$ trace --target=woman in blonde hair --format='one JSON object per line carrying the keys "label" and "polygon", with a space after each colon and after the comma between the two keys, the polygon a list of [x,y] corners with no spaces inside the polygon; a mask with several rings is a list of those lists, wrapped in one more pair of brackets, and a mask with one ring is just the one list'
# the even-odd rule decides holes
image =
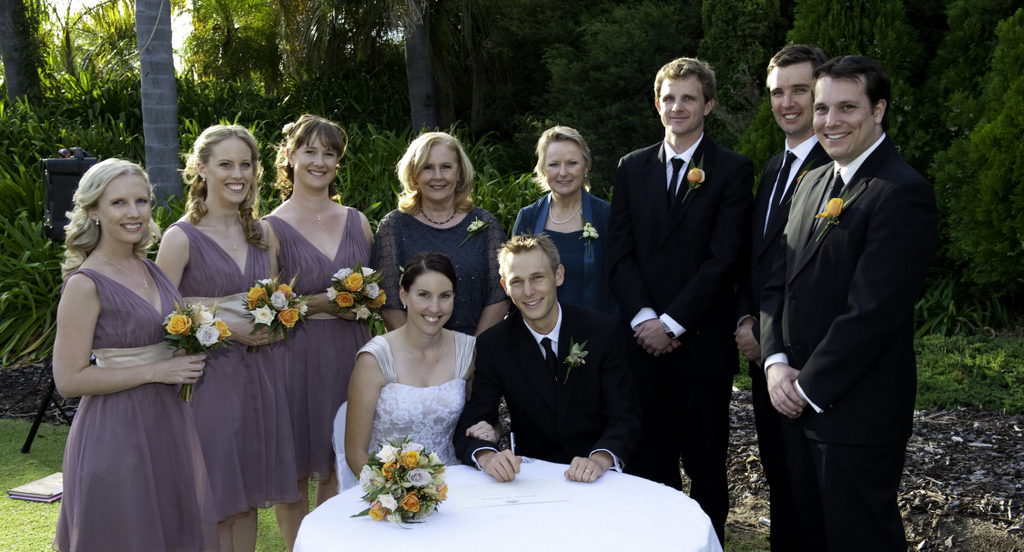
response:
{"label": "woman in blonde hair", "polygon": [[185,216],[166,230],[156,261],[190,304],[198,302],[217,307],[217,315],[228,324],[233,342],[259,348],[253,353],[241,345],[212,350],[204,375],[196,383],[191,403],[218,512],[221,552],[255,551],[257,532],[257,509],[297,500],[294,457],[283,366],[278,366],[275,356],[276,343],[270,346],[266,330],[251,335],[252,321],[241,308],[246,292],[256,281],[277,274],[277,239],[258,218],[260,167],[256,140],[245,127],[217,125],[206,128],[196,141],[182,176],[189,190]]}
{"label": "woman in blonde hair", "polygon": [[332,310],[325,294],[332,274],[360,263],[368,267],[372,237],[368,219],[356,209],[340,205],[334,183],[340,158],[345,152],[347,137],[339,126],[325,119],[307,114],[285,127],[276,162],[278,187],[285,202],[266,218],[280,242],[279,263],[283,281],[295,279],[294,291],[300,295],[316,297],[309,305],[306,324],[293,330],[286,352],[288,400],[292,424],[300,500],[291,504],[280,504],[275,507],[279,526],[290,551],[302,519],[308,511],[308,480],[317,480],[315,503],[319,505],[337,492],[334,449],[332,443],[334,417],[346,398],[356,353],[370,338],[365,322],[355,321],[353,314],[339,315]]}
{"label": "woman in blonde hair", "polygon": [[397,166],[398,176],[405,190],[400,194],[398,209],[385,216],[378,227],[371,265],[382,273],[387,302],[381,312],[389,329],[398,328],[406,322],[406,313],[398,298],[402,267],[418,252],[431,250],[446,254],[455,266],[460,288],[451,317],[444,327],[470,335],[478,335],[504,318],[508,308],[508,300],[501,285],[496,253],[507,237],[494,215],[474,205],[471,194],[474,180],[473,168],[459,141],[448,133],[432,132],[421,135],[412,142]]}
{"label": "woman in blonde hair", "polygon": [[[203,372],[205,355],[174,356],[164,342],[164,319],[182,298],[161,270],[145,258],[147,248],[160,234],[150,215],[152,189],[144,171],[137,164],[110,158],[93,166],[84,174],[74,197],[75,206],[66,229],[67,256],[62,268],[65,281],[58,309],[52,371],[59,391],[65,397],[83,396],[66,444],[63,466],[64,490],[53,547],[61,551],[126,550],[169,551],[217,550],[216,518],[209,483],[191,413],[177,395],[178,385],[197,382]],[[96,355],[96,365],[90,365],[90,352]]]}

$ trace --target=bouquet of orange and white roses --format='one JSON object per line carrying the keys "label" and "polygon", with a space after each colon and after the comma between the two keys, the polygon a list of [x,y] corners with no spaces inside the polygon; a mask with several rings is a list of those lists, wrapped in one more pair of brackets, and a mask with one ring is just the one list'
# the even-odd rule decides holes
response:
{"label": "bouquet of orange and white roses", "polygon": [[[200,304],[190,304],[180,305],[175,302],[175,310],[164,319],[164,324],[166,332],[165,341],[188,354],[208,353],[212,349],[227,344],[226,338],[231,335],[226,323],[215,316],[216,307],[210,308]],[[189,402],[192,398],[192,384],[184,384],[179,392],[179,396],[182,401]]]}
{"label": "bouquet of orange and white roses", "polygon": [[381,335],[386,332],[379,310],[386,303],[386,295],[380,286],[382,276],[371,268],[363,267],[358,262],[354,268],[343,268],[331,276],[331,286],[327,288],[327,295],[334,311],[340,313],[353,312],[358,320],[365,320],[372,336]]}
{"label": "bouquet of orange and white roses", "polygon": [[389,442],[380,446],[376,452],[371,454],[367,463],[362,469],[359,478],[361,487],[366,493],[362,499],[371,506],[352,517],[369,516],[376,521],[389,521],[397,523],[411,523],[420,522],[435,510],[440,503],[446,499],[445,467],[434,452],[426,452],[423,445],[404,437]]}
{"label": "bouquet of orange and white roses", "polygon": [[[307,310],[306,302],[308,298],[295,295],[290,285],[279,282],[277,278],[268,278],[257,281],[249,290],[243,302],[245,310],[251,315],[254,323],[252,334],[264,329],[269,329],[271,340],[278,333],[282,334],[286,343],[288,339],[288,332],[300,321],[305,322],[305,314]],[[250,346],[247,351],[254,352],[259,348]]]}

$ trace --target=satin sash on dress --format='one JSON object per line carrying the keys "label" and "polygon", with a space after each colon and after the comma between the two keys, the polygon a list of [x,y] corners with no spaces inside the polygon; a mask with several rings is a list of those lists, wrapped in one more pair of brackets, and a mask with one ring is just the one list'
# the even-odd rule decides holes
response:
{"label": "satin sash on dress", "polygon": [[244,302],[248,293],[239,293],[220,297],[183,297],[183,304],[201,304],[214,311],[214,315],[229,324],[240,322],[247,322],[252,323],[252,315],[245,309]]}
{"label": "satin sash on dress", "polygon": [[93,349],[92,352],[95,356],[99,367],[118,368],[124,368],[143,365],[171,358],[173,351],[167,343],[157,343],[152,345],[130,348],[107,348]]}
{"label": "satin sash on dress", "polygon": [[306,320],[324,320],[337,319],[339,318],[329,313],[316,313],[314,314],[306,315]]}

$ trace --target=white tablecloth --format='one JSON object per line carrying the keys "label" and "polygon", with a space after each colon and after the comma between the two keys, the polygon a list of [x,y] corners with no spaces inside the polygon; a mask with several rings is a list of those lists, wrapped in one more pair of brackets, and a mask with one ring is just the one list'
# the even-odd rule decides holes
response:
{"label": "white tablecloth", "polygon": [[517,478],[554,480],[568,501],[459,509],[459,485],[487,482],[500,485],[488,475],[466,465],[447,468],[448,499],[423,523],[402,526],[387,522],[376,522],[367,516],[356,518],[349,517],[366,508],[360,488],[350,489],[329,500],[309,514],[301,524],[294,552],[401,550],[504,550],[522,552],[545,550],[573,551],[636,550],[659,550],[717,552],[722,551],[709,519],[697,504],[683,493],[641,478],[610,471],[593,484],[571,482],[564,479],[565,465],[533,460],[523,464]]}

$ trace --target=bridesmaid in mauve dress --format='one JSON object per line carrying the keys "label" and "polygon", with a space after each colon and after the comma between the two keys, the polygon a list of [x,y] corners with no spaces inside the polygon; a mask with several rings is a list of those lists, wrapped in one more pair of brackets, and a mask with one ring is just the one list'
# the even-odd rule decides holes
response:
{"label": "bridesmaid in mauve dress", "polygon": [[[82,178],[75,196],[75,206],[67,231],[67,257],[62,267],[65,283],[58,309],[53,368],[57,388],[64,397],[83,396],[68,438],[64,458],[64,490],[53,548],[61,551],[136,550],[177,552],[217,550],[218,546],[213,499],[191,413],[177,397],[178,384],[195,383],[203,373],[205,355],[173,356],[164,343],[163,321],[181,299],[176,289],[157,266],[145,259],[145,251],[160,232],[150,218],[151,187],[141,166],[125,161],[111,158],[93,166]],[[90,349],[97,356],[97,366],[90,365]]]}
{"label": "bridesmaid in mauve dress", "polygon": [[[276,273],[277,241],[258,221],[258,185],[260,174],[256,139],[244,127],[217,125],[207,128],[197,139],[183,176],[190,189],[185,216],[166,230],[156,261],[189,303],[201,302],[217,308],[216,315],[228,324],[235,346],[212,350],[204,373],[195,386],[191,404],[218,512],[221,552],[251,552],[256,549],[258,509],[282,502],[294,502],[299,496],[295,486],[295,465],[283,367],[277,365],[275,349],[284,343],[269,344],[267,330],[251,335],[253,324],[241,306],[248,290],[255,282]],[[246,346],[258,346],[257,352],[248,352]]]}
{"label": "bridesmaid in mauve dress", "polygon": [[333,312],[326,295],[331,275],[358,262],[368,266],[372,236],[368,220],[358,210],[340,205],[333,182],[347,142],[344,131],[334,123],[311,115],[303,115],[296,123],[287,125],[277,159],[277,185],[285,202],[266,219],[280,242],[279,262],[282,280],[288,282],[295,278],[293,289],[297,294],[316,297],[308,305],[307,323],[293,330],[282,361],[287,367],[287,387],[301,497],[297,503],[275,505],[279,528],[290,551],[302,519],[308,512],[308,480],[317,481],[315,501],[317,506],[338,492],[332,441],[334,418],[341,404],[347,399],[349,379],[353,369],[356,353],[370,338],[365,322],[354,321],[351,313],[341,316]]}

